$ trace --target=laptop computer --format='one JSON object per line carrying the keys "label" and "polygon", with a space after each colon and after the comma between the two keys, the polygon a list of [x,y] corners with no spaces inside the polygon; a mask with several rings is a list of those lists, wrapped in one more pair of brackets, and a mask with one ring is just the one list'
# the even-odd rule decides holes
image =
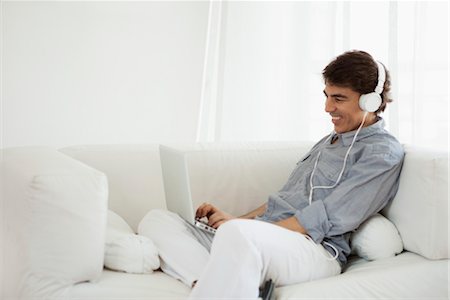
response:
{"label": "laptop computer", "polygon": [[203,230],[213,234],[216,232],[216,229],[208,225],[207,223],[195,218],[195,211],[194,211],[190,188],[190,183],[185,154],[181,151],[167,146],[160,145],[160,156],[166,201],[167,209],[172,212],[177,213],[182,218],[193,225]]}

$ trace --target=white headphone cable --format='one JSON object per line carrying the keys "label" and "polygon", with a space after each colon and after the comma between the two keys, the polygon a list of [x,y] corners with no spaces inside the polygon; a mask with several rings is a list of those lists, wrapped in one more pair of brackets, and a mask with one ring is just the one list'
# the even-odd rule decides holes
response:
{"label": "white headphone cable", "polygon": [[[317,158],[315,162],[313,170],[310,177],[310,189],[309,200],[309,204],[310,206],[312,202],[312,198],[314,189],[328,189],[336,187],[337,185],[340,181],[344,172],[348,156],[354,144],[359,133],[365,122],[368,113],[367,110],[364,114],[363,120],[362,121],[354,136],[351,144],[345,155],[344,160],[343,166],[339,174],[338,178],[334,184],[330,186],[314,186],[313,183],[313,177],[321,154],[321,151],[319,151]],[[329,139],[330,137],[324,142],[326,143]]]}
{"label": "white headphone cable", "polygon": [[[343,166],[337,179],[335,183],[331,186],[313,186],[312,180],[322,151],[319,151],[317,158],[315,162],[313,170],[310,177],[310,186],[309,203],[310,206],[312,202],[313,190],[321,188],[324,189],[334,188],[340,181],[342,176],[345,169],[347,159],[350,152],[354,144],[359,133],[365,122],[368,112],[366,111],[364,115],[363,119],[354,136],[351,144],[345,155],[344,160]],[[323,243],[331,248],[335,251],[335,255],[332,257],[324,257],[328,260],[334,260],[338,258],[339,252],[334,245],[324,241]],[[324,145],[328,142],[334,133],[334,132],[325,140]],[[307,239],[316,245],[314,241],[306,234]]]}

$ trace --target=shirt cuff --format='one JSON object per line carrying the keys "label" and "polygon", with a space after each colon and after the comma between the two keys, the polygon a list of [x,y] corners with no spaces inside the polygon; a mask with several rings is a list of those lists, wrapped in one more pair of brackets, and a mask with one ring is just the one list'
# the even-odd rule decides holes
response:
{"label": "shirt cuff", "polygon": [[296,212],[295,216],[300,224],[304,227],[308,235],[313,239],[315,243],[321,243],[328,232],[333,225],[329,222],[327,213],[324,204],[322,200],[315,200],[312,204],[308,206],[303,209]]}

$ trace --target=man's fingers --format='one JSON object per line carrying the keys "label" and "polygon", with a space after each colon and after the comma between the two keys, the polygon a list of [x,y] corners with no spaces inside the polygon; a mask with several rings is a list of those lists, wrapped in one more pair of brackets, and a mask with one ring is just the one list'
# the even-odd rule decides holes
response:
{"label": "man's fingers", "polygon": [[218,222],[222,221],[224,218],[223,214],[219,213],[221,212],[216,212],[214,213],[208,217],[208,225],[212,226],[212,227],[216,228],[215,224]]}
{"label": "man's fingers", "polygon": [[200,205],[196,211],[196,218],[200,218],[207,217],[208,221],[208,225],[213,226],[211,227],[217,228],[222,224],[227,221],[233,218],[232,216],[218,209],[214,206],[206,202]]}
{"label": "man's fingers", "polygon": [[216,229],[223,223],[226,221],[222,219],[223,220],[220,220],[216,222],[212,223],[214,224],[209,224],[210,226]]}
{"label": "man's fingers", "polygon": [[197,218],[210,217],[208,216],[216,210],[216,208],[210,204],[205,202],[205,203],[202,204],[197,208],[196,215]]}
{"label": "man's fingers", "polygon": [[204,210],[205,204],[204,202],[203,204],[202,204],[197,208],[196,212],[196,216],[197,218],[201,218],[205,216]]}
{"label": "man's fingers", "polygon": [[227,221],[229,220],[223,220],[218,222],[214,225],[217,226],[213,228],[217,228]]}
{"label": "man's fingers", "polygon": [[224,223],[232,219],[234,219],[234,217],[228,214],[221,211],[218,211],[218,212],[212,215],[211,216],[208,220],[208,224],[214,228],[218,228],[220,226]]}

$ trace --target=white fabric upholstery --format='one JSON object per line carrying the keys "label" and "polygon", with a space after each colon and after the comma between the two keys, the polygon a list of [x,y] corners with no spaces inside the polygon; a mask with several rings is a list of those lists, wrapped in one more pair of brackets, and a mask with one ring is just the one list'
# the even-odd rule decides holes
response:
{"label": "white fabric upholstery", "polygon": [[401,235],[405,249],[422,255],[431,259],[449,258],[448,203],[448,153],[426,150],[418,148],[405,147],[406,154],[401,176],[399,190],[393,202],[382,213],[395,224]]}
{"label": "white fabric upholstery", "polygon": [[61,149],[60,151],[81,161],[101,171],[107,176],[110,186],[108,204],[109,208],[123,217],[136,233],[138,224],[144,215],[152,208],[166,208],[159,155],[158,145],[154,144],[148,144],[146,145],[98,145],[76,146]]}
{"label": "white fabric upholstery", "polygon": [[[448,270],[448,261],[430,261],[416,254],[407,252],[391,258],[369,262],[362,259],[354,259],[350,261],[345,272],[335,277],[276,288],[275,293],[277,300],[300,299],[407,299],[421,300],[426,299],[447,300]],[[66,298],[79,300],[116,299],[186,299],[190,291],[189,287],[159,271],[149,274],[131,274],[109,271],[105,270],[97,281],[93,283],[81,283],[73,286],[67,291]]]}
{"label": "white fabric upholstery", "polygon": [[131,274],[104,270],[100,278],[95,282],[81,283],[73,286],[67,290],[65,299],[70,300],[148,300],[146,299],[157,300],[165,299],[170,300],[177,300],[186,299],[191,289],[184,284],[159,271],[149,274]]}
{"label": "white fabric upholstery", "polygon": [[4,223],[4,238],[1,248],[5,247],[3,261],[6,272],[2,280],[5,288],[5,294],[1,299],[16,299],[29,296],[34,298],[57,296],[66,288],[76,283],[95,279],[100,275],[103,268],[103,258],[108,188],[106,178],[102,173],[52,149],[24,147],[2,150],[1,180]]}
{"label": "white fabric upholstery", "polygon": [[350,262],[345,272],[338,276],[321,280],[281,287],[276,289],[276,300],[299,299],[391,299],[413,299],[417,300],[426,299],[448,299],[448,261],[430,261],[414,253],[406,252],[394,257],[368,262],[362,259],[357,259]]}
{"label": "white fabric upholstery", "polygon": [[151,273],[160,267],[160,263],[158,251],[152,240],[144,236],[135,234],[129,225],[117,214],[109,209],[108,214],[108,219],[106,232],[105,251],[104,263],[106,267],[112,270],[121,271],[129,273]]}
{"label": "white fabric upholstery", "polygon": [[117,238],[119,238],[123,235],[134,234],[134,232],[130,226],[128,224],[123,218],[113,211],[108,209],[107,220],[106,242],[111,241]]}
{"label": "white fabric upholstery", "polygon": [[402,252],[403,250],[403,244],[400,236],[394,224],[386,218],[380,214],[376,214],[361,224],[361,225],[350,237],[352,253],[367,260],[374,260],[391,257]]}
{"label": "white fabric upholstery", "polygon": [[[184,299],[191,289],[159,271],[150,274],[132,274],[101,270],[105,238],[107,183],[103,174],[55,151],[26,148],[3,151],[1,190],[5,223],[1,242],[4,253],[5,270],[2,280],[8,292],[1,295],[0,299],[12,299],[11,288],[20,284],[17,278],[24,277],[21,287],[36,298],[48,299],[52,296],[60,296],[62,287],[66,287],[65,299]],[[351,259],[343,274],[329,279],[276,288],[277,299],[400,299],[447,299],[449,290],[448,281],[448,259],[435,260],[435,258],[448,257],[448,154],[406,147],[406,158],[400,181],[399,193],[393,203],[382,212],[398,229],[406,251],[396,256],[368,262],[362,259]],[[256,207],[266,200],[269,194],[281,188],[296,163],[309,149],[312,143],[281,143],[203,144],[185,145],[192,194],[196,205],[204,201],[215,203],[230,213],[238,215]],[[138,222],[151,208],[166,208],[159,158],[158,145],[106,145],[64,148],[63,152],[107,174],[110,196],[109,207],[125,219],[135,232]],[[74,284],[84,280],[89,282]]]}

